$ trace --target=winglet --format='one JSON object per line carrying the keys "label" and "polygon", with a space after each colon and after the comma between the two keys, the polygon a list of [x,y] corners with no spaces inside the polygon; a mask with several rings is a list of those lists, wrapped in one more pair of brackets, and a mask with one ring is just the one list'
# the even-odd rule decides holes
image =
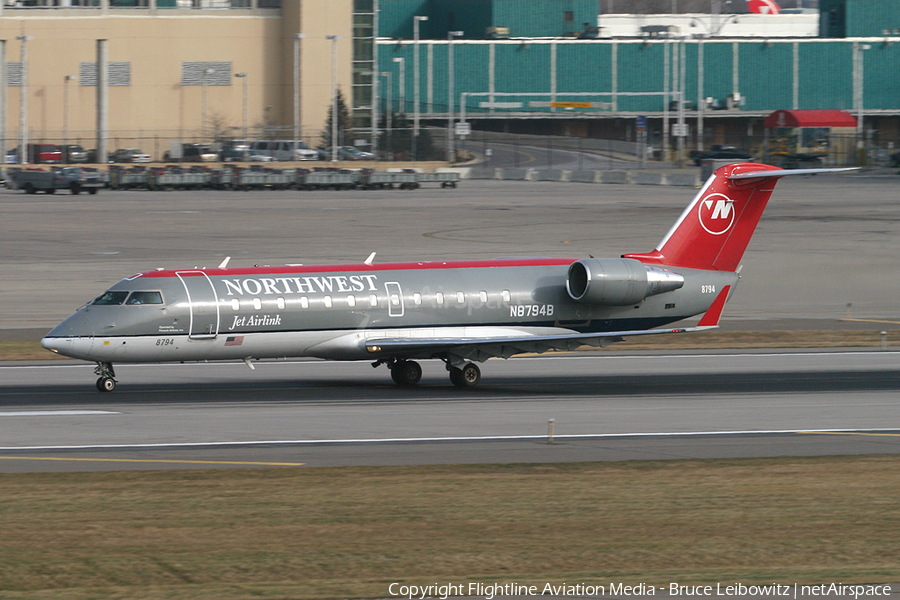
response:
{"label": "winglet", "polygon": [[716,327],[722,314],[731,286],[725,286],[701,319],[697,326],[700,327]]}

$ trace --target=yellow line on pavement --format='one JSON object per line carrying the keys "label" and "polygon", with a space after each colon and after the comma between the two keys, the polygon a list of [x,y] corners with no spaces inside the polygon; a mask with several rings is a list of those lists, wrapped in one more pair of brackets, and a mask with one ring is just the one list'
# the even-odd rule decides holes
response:
{"label": "yellow line on pavement", "polygon": [[864,322],[877,323],[900,324],[900,321],[883,320],[869,319],[847,318],[842,318],[838,321]]}
{"label": "yellow line on pavement", "polygon": [[258,466],[302,466],[306,463],[255,462],[245,461],[213,461],[191,460],[144,459],[91,458],[61,457],[34,457],[0,456],[0,460],[25,460],[48,461],[101,462],[136,463],[153,463],[186,464],[227,465]]}
{"label": "yellow line on pavement", "polygon": [[877,433],[855,432],[827,432],[805,431],[800,431],[799,434],[822,435],[835,435],[856,436],[889,437],[900,437],[900,433]]}

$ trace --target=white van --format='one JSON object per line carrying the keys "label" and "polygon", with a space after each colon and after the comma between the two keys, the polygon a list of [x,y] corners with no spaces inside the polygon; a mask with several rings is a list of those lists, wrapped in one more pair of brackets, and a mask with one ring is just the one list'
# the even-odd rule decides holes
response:
{"label": "white van", "polygon": [[261,154],[270,156],[276,161],[307,160],[318,160],[318,153],[314,150],[310,149],[303,141],[298,141],[295,153],[293,140],[269,140],[267,141],[255,141],[250,144],[251,153]]}

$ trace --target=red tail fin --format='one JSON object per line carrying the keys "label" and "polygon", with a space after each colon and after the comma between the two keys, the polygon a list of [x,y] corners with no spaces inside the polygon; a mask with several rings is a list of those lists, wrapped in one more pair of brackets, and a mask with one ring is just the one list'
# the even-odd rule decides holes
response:
{"label": "red tail fin", "polygon": [[750,163],[741,163],[723,166],[715,172],[653,252],[644,254],[628,254],[623,257],[636,259],[646,263],[710,270],[734,271],[738,266],[745,250],[770,197],[778,178],[792,173],[769,165]]}

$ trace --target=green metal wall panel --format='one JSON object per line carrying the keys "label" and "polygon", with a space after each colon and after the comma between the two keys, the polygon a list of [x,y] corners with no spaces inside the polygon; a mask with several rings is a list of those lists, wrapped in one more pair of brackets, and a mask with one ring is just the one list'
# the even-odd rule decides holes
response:
{"label": "green metal wall panel", "polygon": [[493,0],[493,20],[492,25],[508,27],[510,37],[565,37],[584,30],[584,23],[596,26],[598,10],[597,0]]}
{"label": "green metal wall panel", "polygon": [[793,43],[777,43],[761,41],[739,43],[739,90],[744,99],[743,110],[765,110],[777,106],[792,108],[793,96],[792,74],[793,70]]}
{"label": "green metal wall panel", "polygon": [[864,108],[871,109],[897,109],[900,102],[900,44],[876,43],[870,43],[870,49],[862,52],[864,80],[863,85]]}
{"label": "green metal wall panel", "polygon": [[733,70],[733,44],[729,42],[705,42],[703,50],[704,82],[704,97],[711,97],[718,100],[723,99],[734,91]]}
{"label": "green metal wall panel", "polygon": [[[617,64],[618,80],[617,92],[661,92],[664,88],[664,60],[667,44],[662,42],[651,43],[619,43]],[[623,111],[643,112],[663,110],[664,100],[662,96],[627,96],[618,98],[618,110]]]}
{"label": "green metal wall panel", "polygon": [[827,108],[848,110],[853,109],[852,43],[843,41],[836,42],[813,42],[801,44],[799,50],[799,101],[801,109],[823,109]]}
{"label": "green metal wall panel", "polygon": [[[693,103],[709,97],[722,101],[736,89],[746,99],[742,110],[766,112],[793,107],[794,41],[738,41],[738,73],[734,84],[732,41],[706,41],[702,42],[703,90],[698,96],[699,42],[693,39],[684,43],[594,40],[549,42],[545,40],[487,41],[454,42],[456,103],[461,92],[488,92],[492,89],[490,77],[490,49],[493,44],[495,55],[493,89],[494,93],[519,93],[516,97],[494,97],[495,101],[523,101],[522,110],[543,113],[550,109],[528,107],[528,101],[549,101],[553,86],[551,70],[554,46],[556,55],[556,101],[610,101],[599,95],[613,91],[612,62],[615,54],[618,92],[663,92],[665,81],[665,57],[668,48],[670,86],[676,82],[679,52],[684,51],[686,100]],[[798,40],[798,109],[826,108],[853,110],[853,40]],[[900,110],[900,46],[873,40],[861,40],[870,47],[862,52],[866,109]],[[447,103],[447,41],[421,41],[420,46],[420,111],[426,112],[428,81],[432,81],[434,112],[445,112]],[[413,43],[382,42],[379,47],[379,71],[392,71],[392,95],[399,94],[398,65],[391,60],[396,57],[404,57],[407,111],[413,111]],[[620,112],[653,112],[663,110],[663,96],[618,98]],[[428,73],[428,46],[433,47],[433,70]],[[473,109],[487,97],[471,98]],[[595,93],[592,98],[572,95],[585,92]]]}
{"label": "green metal wall panel", "polygon": [[[413,16],[418,15],[427,15],[429,11],[429,0],[379,0],[378,24],[379,36],[402,39],[411,39],[413,35]],[[420,38],[430,37],[429,21],[420,23]]]}
{"label": "green metal wall panel", "polygon": [[592,42],[576,43],[569,43],[557,44],[557,92],[610,92],[612,88],[612,44]]}
{"label": "green metal wall panel", "polygon": [[887,29],[889,35],[894,35],[894,28],[900,33],[900,0],[846,0],[846,37],[884,36]]}

